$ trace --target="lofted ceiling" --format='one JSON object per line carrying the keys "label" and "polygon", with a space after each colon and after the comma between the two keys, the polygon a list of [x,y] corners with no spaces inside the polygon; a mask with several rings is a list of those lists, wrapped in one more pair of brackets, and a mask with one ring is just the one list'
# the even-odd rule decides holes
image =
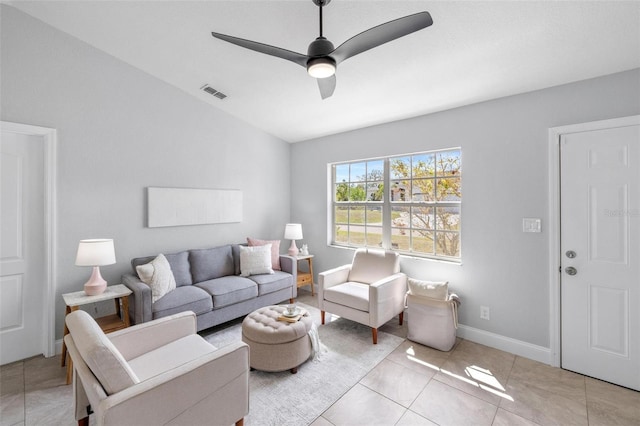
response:
{"label": "lofted ceiling", "polygon": [[[324,10],[324,35],[337,46],[358,33],[388,21],[425,10],[430,12],[434,22],[432,26],[363,53],[340,64],[337,71],[337,87],[332,97],[322,101],[315,81],[297,64],[248,50],[213,38],[210,33],[214,31],[305,53],[309,43],[318,36],[318,10],[311,0],[209,1],[3,1],[220,109],[288,142],[296,142],[373,125],[435,112],[470,104],[640,67],[640,1],[367,1],[333,0]],[[228,97],[221,100],[201,90],[206,83]]]}

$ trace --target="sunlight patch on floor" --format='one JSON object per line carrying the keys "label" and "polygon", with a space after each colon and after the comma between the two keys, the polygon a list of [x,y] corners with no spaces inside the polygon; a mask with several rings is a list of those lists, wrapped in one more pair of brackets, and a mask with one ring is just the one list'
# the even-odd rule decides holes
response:
{"label": "sunlight patch on floor", "polygon": [[467,366],[464,370],[465,376],[460,375],[455,373],[438,367],[416,357],[415,351],[413,346],[404,351],[408,360],[435,370],[468,384],[498,396],[509,401],[514,402],[513,398],[505,392],[505,388],[496,377],[492,374],[490,370],[474,365]]}

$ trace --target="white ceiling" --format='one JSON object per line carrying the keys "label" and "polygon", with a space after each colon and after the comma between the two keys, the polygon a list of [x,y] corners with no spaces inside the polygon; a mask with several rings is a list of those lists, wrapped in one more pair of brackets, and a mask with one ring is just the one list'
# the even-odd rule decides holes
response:
{"label": "white ceiling", "polygon": [[[337,87],[332,98],[321,100],[315,79],[309,77],[303,68],[290,62],[244,49],[213,38],[209,32],[214,31],[277,46],[302,53],[318,34],[317,7],[309,0],[211,1],[6,1],[11,5],[227,112],[283,140],[294,142],[443,110],[478,102],[640,67],[640,1],[596,1],[370,1],[333,0],[324,10],[324,35],[337,46],[351,37],[369,28],[403,16],[425,10],[432,15],[434,24],[430,27],[361,54],[342,63],[337,72]],[[229,96],[221,101],[199,89],[206,83]]]}

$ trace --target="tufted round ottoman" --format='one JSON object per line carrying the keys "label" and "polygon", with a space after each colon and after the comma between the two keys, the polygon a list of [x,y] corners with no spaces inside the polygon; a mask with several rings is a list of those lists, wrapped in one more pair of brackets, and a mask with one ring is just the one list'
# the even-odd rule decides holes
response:
{"label": "tufted round ottoman", "polygon": [[242,324],[242,341],[248,344],[250,348],[250,366],[257,370],[272,372],[290,370],[295,375],[298,366],[305,362],[311,356],[311,342],[308,334],[313,322],[310,316],[306,313],[296,322],[277,321],[285,310],[285,306],[268,306],[257,310],[246,316]]}

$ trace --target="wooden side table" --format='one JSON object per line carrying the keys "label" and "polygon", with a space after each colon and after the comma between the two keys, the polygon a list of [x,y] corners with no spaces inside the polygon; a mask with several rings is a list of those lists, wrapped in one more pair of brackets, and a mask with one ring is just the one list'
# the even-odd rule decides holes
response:
{"label": "wooden side table", "polygon": [[313,275],[313,259],[314,255],[302,255],[297,257],[297,262],[306,261],[308,265],[307,270],[302,270],[302,272],[298,266],[297,277],[297,286],[298,288],[302,286],[309,285],[311,286],[312,297],[316,294],[314,292]]}
{"label": "wooden side table", "polygon": [[[65,316],[72,312],[77,310],[83,305],[110,300],[114,300],[115,304],[116,313],[95,319],[102,330],[107,333],[126,328],[130,325],[128,296],[133,292],[129,288],[122,284],[118,285],[108,286],[102,294],[94,296],[89,296],[83,291],[64,294],[62,296],[66,305],[66,311]],[[66,379],[66,383],[70,384],[73,370],[71,358],[67,361],[67,350],[64,338],[69,332],[68,328],[65,321],[62,349],[61,366],[67,364]]]}

